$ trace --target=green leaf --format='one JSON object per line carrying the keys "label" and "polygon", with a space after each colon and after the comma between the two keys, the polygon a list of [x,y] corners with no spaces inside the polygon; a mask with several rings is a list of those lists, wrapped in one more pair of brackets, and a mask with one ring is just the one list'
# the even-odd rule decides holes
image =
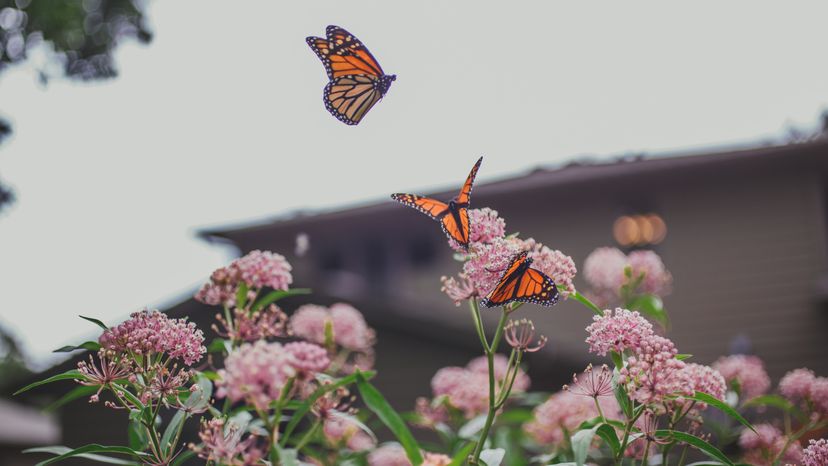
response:
{"label": "green leaf", "polygon": [[475,446],[475,442],[469,442],[462,447],[452,458],[452,460],[449,466],[461,466],[465,464],[467,459],[472,452]]}
{"label": "green leaf", "polygon": [[57,462],[70,457],[82,457],[93,460],[115,464],[135,464],[121,460],[100,455],[89,455],[93,453],[111,453],[127,455],[137,459],[150,456],[145,453],[135,451],[127,447],[119,446],[105,446],[97,444],[91,444],[73,449],[63,446],[57,446],[27,449],[22,452],[27,453],[51,453],[59,456],[40,462],[35,466],[43,466]]}
{"label": "green leaf", "polygon": [[179,466],[195,455],[194,451],[186,449],[179,455],[172,462],[170,466]]}
{"label": "green leaf", "polygon": [[615,430],[611,425],[607,424],[602,424],[596,429],[596,434],[604,440],[611,449],[614,456],[617,456],[621,448],[621,445]]}
{"label": "green leaf", "polygon": [[259,310],[277,301],[287,297],[299,295],[305,295],[310,294],[313,290],[306,288],[295,288],[297,289],[281,290],[275,290],[270,292],[257,301],[252,307],[253,312]]}
{"label": "green leaf", "polygon": [[71,345],[64,346],[53,351],[55,353],[66,352],[70,352],[78,350],[84,350],[95,351],[100,350],[101,346],[98,342],[94,341],[87,341],[77,346]]}
{"label": "green leaf", "polygon": [[457,434],[460,438],[467,439],[472,439],[481,431],[485,424],[488,415],[481,415],[472,419],[459,428]]}
{"label": "green leaf", "polygon": [[743,404],[743,408],[752,407],[768,406],[777,408],[793,415],[802,422],[807,422],[807,416],[795,405],[780,395],[762,395],[748,400]]}
{"label": "green leaf", "polygon": [[108,327],[101,321],[97,319],[80,315],[78,316],[83,319],[93,323],[97,325],[104,330],[109,330],[109,327]]}
{"label": "green leaf", "polygon": [[610,351],[610,355],[614,365],[616,366],[614,367],[620,371],[623,368],[624,364],[623,358],[622,358],[621,354],[615,351]]}
{"label": "green leaf", "polygon": [[756,432],[756,431],[752,424],[734,409],[722,401],[704,392],[696,391],[694,395],[685,397],[696,401],[705,403],[718,409],[740,423],[744,426],[753,431]]}
{"label": "green leaf", "polygon": [[[291,419],[286,426],[280,442],[282,446],[286,445],[287,440],[304,416],[309,412],[311,408],[318,399],[328,392],[335,390],[343,386],[351,384],[355,382],[357,378],[357,374],[352,374],[329,384],[323,384],[312,393],[303,404],[292,413]],[[370,379],[375,375],[375,372],[369,371],[359,373],[364,377]]]}
{"label": "green leaf", "polygon": [[521,424],[529,421],[533,418],[533,414],[531,410],[527,409],[521,409],[511,409],[502,413],[497,419],[499,424],[506,424],[510,423]]}
{"label": "green leaf", "polygon": [[44,411],[51,412],[76,399],[91,395],[97,392],[98,387],[94,386],[85,386],[81,385],[74,388],[57,400],[53,402],[44,408]]}
{"label": "green leaf", "polygon": [[83,376],[77,369],[72,369],[60,374],[55,375],[46,379],[32,383],[16,391],[13,395],[17,395],[24,392],[36,387],[50,383],[62,380],[86,380],[85,376]]}
{"label": "green leaf", "polygon": [[657,322],[661,327],[665,329],[669,328],[669,317],[665,309],[664,309],[662,300],[658,296],[650,294],[644,294],[636,297],[630,302],[628,306],[630,310],[636,310]]}
{"label": "green leaf", "polygon": [[570,297],[581,303],[589,309],[595,314],[599,316],[603,316],[603,311],[597,306],[593,303],[587,298],[578,292],[576,291],[570,295]]}
{"label": "green leaf", "polygon": [[196,376],[196,381],[195,390],[191,392],[184,405],[190,412],[203,410],[208,406],[213,390],[213,386],[209,377],[202,373],[198,373]]}
{"label": "green leaf", "polygon": [[141,451],[146,450],[149,444],[149,439],[143,425],[140,421],[140,413],[135,412],[139,415],[137,416],[130,416],[130,420],[128,424],[128,433],[129,447],[134,450]]}
{"label": "green leaf", "polygon": [[248,287],[246,283],[242,282],[239,286],[236,293],[236,304],[239,309],[243,309],[247,303],[247,299]]}
{"label": "green leaf", "polygon": [[676,440],[683,442],[693,447],[706,454],[712,458],[721,462],[728,466],[735,466],[733,462],[717,448],[704,440],[693,435],[686,433],[677,431],[665,430],[657,430],[655,433],[656,436],[667,437],[671,437]]}
{"label": "green leaf", "polygon": [[502,462],[505,455],[505,450],[501,448],[497,448],[495,449],[487,449],[482,451],[480,455],[480,460],[487,466],[499,466]]}
{"label": "green leaf", "polygon": [[675,357],[676,359],[681,361],[686,360],[693,357],[693,355],[691,354],[677,354]]}
{"label": "green leaf", "polygon": [[632,404],[626,391],[625,387],[621,384],[617,383],[618,375],[616,370],[613,378],[614,394],[617,401],[623,413],[627,419],[632,419],[633,415],[633,411]]}
{"label": "green leaf", "polygon": [[224,339],[220,338],[214,338],[207,347],[207,353],[218,353],[229,352],[228,341]]}
{"label": "green leaf", "polygon": [[357,386],[363,400],[368,408],[376,414],[379,418],[394,434],[405,450],[408,457],[412,464],[419,465],[423,460],[419,446],[411,433],[397,412],[391,406],[379,391],[371,384],[367,380],[360,371],[355,372]]}
{"label": "green leaf", "polygon": [[599,426],[597,426],[590,429],[581,430],[575,433],[571,438],[571,444],[576,466],[583,466],[586,460],[589,449],[592,443],[597,430]]}
{"label": "green leaf", "polygon": [[170,452],[175,445],[171,444],[179,429],[189,416],[189,413],[182,411],[177,411],[167,426],[163,434],[161,441],[161,448],[168,453]]}

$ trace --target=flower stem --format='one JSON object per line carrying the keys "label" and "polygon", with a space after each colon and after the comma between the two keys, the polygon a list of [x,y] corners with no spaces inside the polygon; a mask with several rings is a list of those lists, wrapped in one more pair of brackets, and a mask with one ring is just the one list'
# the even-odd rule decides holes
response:
{"label": "flower stem", "polygon": [[[479,459],[490,429],[494,421],[498,407],[497,408],[496,392],[495,388],[496,382],[494,367],[494,356],[498,347],[508,315],[507,309],[503,308],[491,346],[485,345],[484,349],[487,357],[489,381],[489,408],[485,424],[481,432],[480,437],[473,453],[470,464],[476,465],[479,464]],[[475,304],[472,309],[477,311],[476,315],[479,319],[479,310]],[[480,329],[481,339],[485,342],[485,335]]]}
{"label": "flower stem", "polygon": [[489,352],[489,346],[486,338],[485,333],[483,326],[478,303],[476,299],[472,297],[469,301],[470,307],[475,328],[484,350],[484,352]]}
{"label": "flower stem", "polygon": [[602,316],[603,314],[602,310],[598,306],[593,303],[587,298],[578,292],[576,291],[572,293],[571,292],[570,297],[571,297],[592,311],[595,315]]}

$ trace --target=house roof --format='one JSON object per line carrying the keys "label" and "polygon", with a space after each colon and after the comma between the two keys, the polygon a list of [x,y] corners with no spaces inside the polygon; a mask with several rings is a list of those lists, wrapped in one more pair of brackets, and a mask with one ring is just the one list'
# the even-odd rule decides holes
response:
{"label": "house roof", "polygon": [[[765,169],[786,165],[801,165],[828,166],[828,140],[821,139],[803,143],[718,149],[708,151],[678,152],[649,155],[622,156],[608,161],[578,160],[557,167],[539,167],[522,174],[474,186],[476,194],[496,195],[550,187],[562,187],[613,179],[618,180],[630,177],[687,173],[714,169],[718,171],[743,170],[748,163],[751,170]],[[384,199],[352,207],[315,211],[302,211],[234,226],[201,230],[197,235],[211,242],[234,242],[237,235],[273,229],[348,219],[361,216],[383,214],[395,207]],[[455,194],[449,189],[426,194],[438,198],[448,198]]]}

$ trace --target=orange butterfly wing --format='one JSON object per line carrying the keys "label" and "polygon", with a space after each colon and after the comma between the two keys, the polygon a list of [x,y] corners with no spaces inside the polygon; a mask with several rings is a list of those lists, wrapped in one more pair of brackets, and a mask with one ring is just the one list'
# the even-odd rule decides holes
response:
{"label": "orange butterfly wing", "polygon": [[363,44],[354,36],[342,28],[335,26],[328,26],[326,32],[326,38],[312,37],[307,37],[306,41],[310,47],[322,61],[329,79],[350,75],[381,77],[385,74],[378,62]]}
{"label": "orange butterfly wing", "polygon": [[470,230],[469,225],[469,218],[467,208],[460,208],[457,212],[457,218],[450,212],[442,217],[441,224],[444,232],[452,239],[453,239],[466,249],[468,247]]}
{"label": "orange butterfly wing", "polygon": [[480,157],[479,159],[473,167],[466,180],[457,198],[457,202],[462,205],[466,205],[467,206],[470,202],[470,197],[474,180],[484,157]]}
{"label": "orange butterfly wing", "polygon": [[[531,268],[525,263],[529,260],[527,252],[522,252],[515,257],[495,287],[483,300],[482,304],[487,307],[499,306],[518,301],[539,304],[545,306],[552,306],[558,302],[559,294],[556,286],[552,280],[540,271]],[[519,272],[520,267],[523,271]]]}
{"label": "orange butterfly wing", "polygon": [[440,201],[422,196],[402,193],[396,193],[391,196],[394,200],[410,207],[414,208],[427,215],[434,220],[441,220],[441,217],[448,212],[448,205]]}
{"label": "orange butterfly wing", "polygon": [[375,78],[368,76],[361,76],[347,75],[334,78],[326,85],[323,94],[323,99],[326,109],[339,120],[349,125],[357,125],[368,111],[381,99],[382,95],[378,82]]}

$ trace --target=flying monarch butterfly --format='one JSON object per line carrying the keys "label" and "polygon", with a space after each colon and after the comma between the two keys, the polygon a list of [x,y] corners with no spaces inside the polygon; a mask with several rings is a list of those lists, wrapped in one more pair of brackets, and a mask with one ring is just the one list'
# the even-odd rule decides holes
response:
{"label": "flying monarch butterfly", "polygon": [[469,220],[468,211],[473,183],[483,159],[481,156],[471,170],[458,196],[447,203],[419,195],[399,193],[392,194],[392,199],[416,209],[441,223],[442,228],[449,238],[454,240],[461,245],[464,249],[468,249],[469,239]]}
{"label": "flying monarch butterfly", "polygon": [[396,79],[396,75],[386,75],[377,61],[364,45],[352,34],[340,27],[331,25],[326,28],[326,38],[307,37],[306,42],[322,61],[330,81],[324,89],[323,98],[326,109],[339,120],[349,125],[357,125],[369,110],[386,94],[392,82]]}
{"label": "flying monarch butterfly", "polygon": [[541,272],[530,267],[532,259],[528,257],[528,252],[524,251],[516,255],[504,272],[496,286],[481,302],[486,307],[500,306],[516,301],[533,303],[545,306],[552,306],[558,302],[559,294],[555,283],[547,276]]}

